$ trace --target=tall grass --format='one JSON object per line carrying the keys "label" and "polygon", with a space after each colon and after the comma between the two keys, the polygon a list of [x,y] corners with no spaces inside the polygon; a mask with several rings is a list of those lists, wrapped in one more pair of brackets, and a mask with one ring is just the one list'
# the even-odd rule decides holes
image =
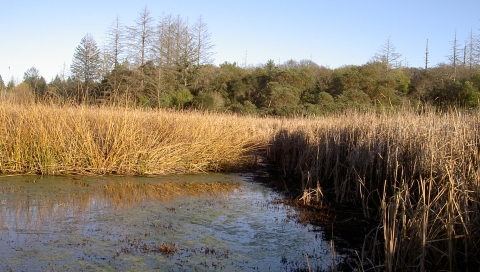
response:
{"label": "tall grass", "polygon": [[418,114],[412,110],[383,114],[354,112],[312,119],[285,119],[240,117],[230,115],[102,107],[56,106],[24,103],[19,104],[0,102],[0,173],[79,174],[148,174],[191,173],[222,170],[245,166],[254,162],[253,150],[267,149],[267,159],[276,163],[286,176],[293,177],[302,200],[306,203],[349,202],[357,204],[367,218],[378,220],[378,228],[372,230],[365,240],[363,251],[359,254],[361,267],[379,271],[428,270],[462,270],[476,267],[480,262],[480,209],[479,204],[480,186],[480,114],[458,112],[440,113],[429,111]]}
{"label": "tall grass", "polygon": [[393,114],[353,113],[318,119],[296,128],[280,130],[273,138],[268,154],[270,159],[278,163],[286,175],[297,177],[299,181],[298,185],[304,192],[303,200],[322,200],[358,203],[361,207],[365,217],[379,220],[379,226],[366,237],[361,264],[379,271],[432,270],[447,270],[452,271],[476,267],[480,262],[479,164],[480,136],[480,116],[476,113],[453,112],[440,114],[433,112],[418,114],[411,110]]}
{"label": "tall grass", "polygon": [[258,148],[261,141],[258,133],[254,132],[256,120],[218,114],[209,114],[192,112],[182,113],[159,110],[145,110],[121,108],[102,108],[74,106],[53,106],[37,104],[14,104],[0,103],[0,172],[9,173],[63,174],[67,173],[96,174],[145,174],[190,173],[221,170],[244,165],[250,163],[252,159],[247,153]]}

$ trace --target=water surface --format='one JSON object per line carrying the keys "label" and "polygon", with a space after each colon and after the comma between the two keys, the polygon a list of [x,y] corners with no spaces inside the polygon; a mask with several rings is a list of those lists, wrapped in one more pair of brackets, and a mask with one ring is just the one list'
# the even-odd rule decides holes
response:
{"label": "water surface", "polygon": [[251,181],[251,177],[234,174],[209,174],[207,175],[151,177],[52,177],[26,176],[0,177],[0,270],[27,271],[76,271],[80,270],[97,271],[141,270],[146,271],[212,271],[216,270],[233,271],[257,270],[262,271],[291,271],[297,269],[327,269],[332,262],[329,244],[322,240],[321,233],[311,226],[295,222],[295,211],[281,202],[278,194],[260,184]]}

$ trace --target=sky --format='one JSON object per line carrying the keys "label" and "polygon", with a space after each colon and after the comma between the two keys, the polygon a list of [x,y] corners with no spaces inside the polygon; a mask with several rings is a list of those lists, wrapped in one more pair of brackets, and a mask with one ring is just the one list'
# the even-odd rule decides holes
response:
{"label": "sky", "polygon": [[24,72],[34,66],[48,82],[63,71],[68,75],[75,49],[86,34],[91,34],[100,47],[106,40],[106,33],[118,17],[123,26],[133,26],[141,11],[146,7],[154,19],[170,14],[194,22],[201,16],[208,27],[214,47],[214,64],[218,65],[225,62],[236,62],[240,65],[261,65],[272,59],[277,64],[290,60],[311,60],[320,65],[334,69],[347,65],[364,65],[390,40],[404,65],[411,67],[425,67],[426,42],[428,38],[429,67],[448,61],[456,31],[458,42],[463,45],[470,36],[472,30],[474,35],[480,36],[480,0],[333,0],[329,1],[283,0],[170,0],[118,1],[108,0],[97,1],[89,0],[54,0],[32,1],[16,0],[0,3],[0,72],[5,84],[12,78],[18,83],[22,81]]}

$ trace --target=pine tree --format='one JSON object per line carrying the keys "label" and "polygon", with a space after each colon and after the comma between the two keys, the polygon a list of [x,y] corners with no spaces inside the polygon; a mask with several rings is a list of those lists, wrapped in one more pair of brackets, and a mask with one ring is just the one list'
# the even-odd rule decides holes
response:
{"label": "pine tree", "polygon": [[77,87],[77,98],[78,102],[84,101],[88,98],[89,92],[93,87],[94,84],[99,81],[100,77],[101,65],[100,56],[100,52],[94,39],[90,34],[87,34],[81,41],[79,45],[76,49],[74,55],[71,67],[72,78],[82,83]]}
{"label": "pine tree", "polygon": [[74,55],[71,67],[71,72],[74,79],[81,81],[88,87],[91,83],[99,81],[100,74],[99,72],[101,64],[100,59],[100,52],[94,39],[90,34],[87,34],[81,41],[79,45],[76,49]]}

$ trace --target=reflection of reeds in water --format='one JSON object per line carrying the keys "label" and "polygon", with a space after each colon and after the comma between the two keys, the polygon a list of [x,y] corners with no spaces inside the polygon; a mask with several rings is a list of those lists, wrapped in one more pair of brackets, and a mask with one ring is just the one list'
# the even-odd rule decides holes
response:
{"label": "reflection of reeds in water", "polygon": [[167,201],[184,196],[219,196],[225,194],[239,186],[238,182],[157,182],[153,183],[147,182],[134,182],[114,181],[106,183],[87,183],[80,180],[73,180],[72,184],[45,185],[42,191],[37,190],[37,185],[26,186],[22,185],[11,185],[7,187],[0,188],[0,194],[6,196],[1,200],[0,213],[0,230],[13,230],[23,232],[46,232],[50,233],[61,230],[64,222],[88,222],[92,215],[100,213],[109,209],[123,209],[147,200]]}
{"label": "reflection of reeds in water", "polygon": [[102,189],[102,198],[110,203],[116,208],[122,208],[144,200],[172,200],[179,197],[186,196],[199,196],[203,195],[216,196],[227,193],[233,189],[238,188],[239,184],[235,182],[209,182],[205,183],[201,182],[170,182],[155,183],[120,182],[110,182],[100,186]]}

